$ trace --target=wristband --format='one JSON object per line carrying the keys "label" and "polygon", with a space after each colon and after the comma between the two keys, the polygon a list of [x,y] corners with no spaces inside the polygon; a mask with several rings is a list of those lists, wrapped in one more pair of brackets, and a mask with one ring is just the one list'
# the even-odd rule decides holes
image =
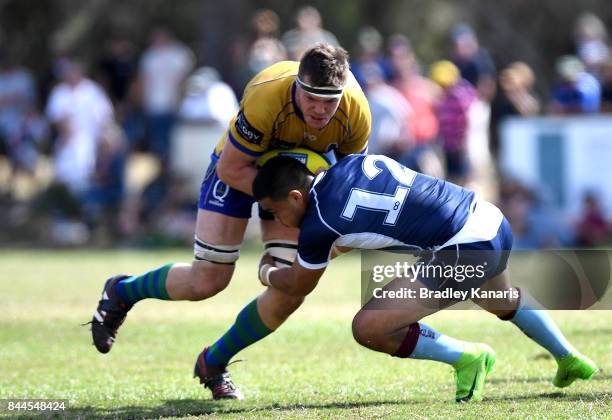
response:
{"label": "wristband", "polygon": [[272,286],[270,282],[270,278],[269,277],[271,272],[277,270],[278,268],[273,266],[270,264],[265,264],[260,267],[259,276],[259,278],[262,283],[267,286]]}

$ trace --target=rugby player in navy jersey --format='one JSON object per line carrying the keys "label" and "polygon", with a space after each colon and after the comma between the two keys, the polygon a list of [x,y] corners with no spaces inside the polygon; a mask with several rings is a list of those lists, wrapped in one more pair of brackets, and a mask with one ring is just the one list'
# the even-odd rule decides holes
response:
{"label": "rugby player in navy jersey", "polygon": [[[260,266],[260,279],[263,284],[295,296],[305,296],[313,290],[333,256],[351,249],[404,248],[423,251],[429,262],[436,261],[436,255],[444,255],[436,264],[444,264],[479,263],[485,268],[482,278],[461,282],[439,278],[419,278],[403,283],[398,279],[387,286],[386,290],[398,289],[395,283],[420,285],[434,292],[450,287],[459,291],[471,287],[500,293],[504,299],[472,298],[478,305],[504,320],[510,320],[526,335],[553,355],[559,367],[552,383],[558,387],[567,387],[576,379],[590,379],[598,370],[596,364],[577,351],[564,336],[546,311],[539,309],[535,301],[511,286],[507,270],[507,262],[512,245],[511,226],[497,207],[475,196],[473,192],[448,182],[418,173],[385,156],[375,155],[353,155],[347,157],[325,172],[313,177],[301,163],[289,157],[276,157],[262,167],[254,180],[253,191],[262,208],[274,214],[275,218],[287,227],[300,227],[297,258],[291,267],[276,268],[271,258],[264,258]],[[379,306],[373,298],[356,315],[353,321],[353,334],[357,342],[368,348],[402,358],[425,359],[439,361],[453,366],[456,374],[456,402],[465,402],[481,399],[486,376],[492,369],[497,357],[487,344],[462,341],[443,334],[422,323],[421,319],[438,311],[443,305],[431,305],[431,300],[405,299],[401,308]]]}

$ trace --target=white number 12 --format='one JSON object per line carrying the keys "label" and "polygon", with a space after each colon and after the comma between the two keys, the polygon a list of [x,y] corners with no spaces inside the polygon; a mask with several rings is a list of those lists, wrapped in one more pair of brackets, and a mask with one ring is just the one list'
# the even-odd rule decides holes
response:
{"label": "white number 12", "polygon": [[373,192],[356,188],[352,190],[343,210],[342,217],[353,221],[357,208],[361,208],[376,211],[382,211],[386,213],[384,225],[395,225],[398,217],[402,209],[403,205],[416,176],[416,172],[408,168],[404,167],[395,161],[385,156],[379,155],[369,155],[363,160],[362,169],[364,173],[369,179],[373,179],[384,170],[376,166],[377,161],[381,163],[388,169],[391,174],[401,185],[397,187],[394,195]]}

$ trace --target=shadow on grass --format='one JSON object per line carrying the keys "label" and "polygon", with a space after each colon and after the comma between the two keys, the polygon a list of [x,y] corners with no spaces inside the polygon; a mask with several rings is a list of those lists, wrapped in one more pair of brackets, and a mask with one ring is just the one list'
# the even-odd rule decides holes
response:
{"label": "shadow on grass", "polygon": [[[544,377],[512,378],[491,378],[486,380],[486,384],[501,384],[524,383],[550,383],[552,379],[552,376],[548,377]],[[590,381],[612,381],[612,375],[605,375],[600,372],[591,378]]]}
{"label": "shadow on grass", "polygon": [[541,400],[546,399],[551,400],[573,402],[580,401],[584,402],[607,401],[609,400],[612,394],[608,392],[576,393],[567,394],[563,392],[550,392],[548,393],[536,393],[524,395],[520,395],[496,397],[485,397],[482,403],[498,403],[501,401],[514,401],[518,402],[520,401]]}
{"label": "shadow on grass", "polygon": [[[394,406],[409,405],[413,407],[421,405],[429,405],[432,401],[414,400],[381,400],[358,402],[359,401],[314,404],[280,403],[260,405],[230,401],[223,402],[207,400],[183,399],[185,400],[169,400],[159,406],[153,407],[127,406],[112,408],[86,407],[72,408],[54,418],[89,419],[98,419],[102,418],[125,419],[155,418],[169,416],[178,417],[231,414],[241,414],[247,415],[265,412],[271,415],[296,410],[339,409],[349,409],[383,406]],[[562,392],[552,392],[487,398],[478,404],[493,404],[506,401],[524,401],[548,399],[548,400],[573,402],[578,401],[588,402],[609,400],[610,396],[609,392],[577,393],[566,394]],[[48,414],[40,417],[29,416],[26,418],[50,418]]]}
{"label": "shadow on grass", "polygon": [[[260,405],[230,401],[225,402],[206,400],[183,399],[185,400],[169,400],[156,407],[125,406],[113,408],[85,407],[71,408],[56,416],[55,418],[86,419],[98,419],[105,418],[130,419],[155,418],[169,416],[180,417],[219,414],[250,414],[263,412],[278,413],[286,411],[316,409],[348,409],[381,406],[412,404],[410,405],[428,404],[427,401],[393,400],[388,400],[357,402],[343,402],[314,404],[280,403]],[[26,418],[54,418],[42,413],[38,416],[29,416]]]}

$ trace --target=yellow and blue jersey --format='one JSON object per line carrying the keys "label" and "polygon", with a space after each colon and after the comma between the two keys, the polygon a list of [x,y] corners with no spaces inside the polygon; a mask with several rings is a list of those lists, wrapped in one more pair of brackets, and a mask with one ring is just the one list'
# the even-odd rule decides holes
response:
{"label": "yellow and blue jersey", "polygon": [[295,103],[296,79],[300,62],[284,61],[268,67],[253,78],[246,86],[238,114],[233,118],[227,131],[215,148],[215,154],[219,157],[227,138],[241,151],[252,156],[256,157],[271,149],[288,149],[296,147],[304,147],[323,153],[334,150],[343,155],[365,152],[371,127],[371,115],[365,95],[351,73],[349,77],[336,113],[326,127],[320,130],[307,127],[302,113]]}

